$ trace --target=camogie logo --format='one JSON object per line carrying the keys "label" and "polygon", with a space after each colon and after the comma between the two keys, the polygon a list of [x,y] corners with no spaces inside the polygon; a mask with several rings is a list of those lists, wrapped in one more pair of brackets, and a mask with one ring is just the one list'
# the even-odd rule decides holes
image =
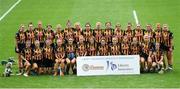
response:
{"label": "camogie logo", "polygon": [[82,67],[82,70],[85,71],[89,71],[89,65],[88,64],[84,64]]}
{"label": "camogie logo", "polygon": [[100,66],[96,65],[97,66],[93,65],[85,64],[82,66],[82,70],[86,72],[86,71],[93,70],[104,70],[104,66]]}

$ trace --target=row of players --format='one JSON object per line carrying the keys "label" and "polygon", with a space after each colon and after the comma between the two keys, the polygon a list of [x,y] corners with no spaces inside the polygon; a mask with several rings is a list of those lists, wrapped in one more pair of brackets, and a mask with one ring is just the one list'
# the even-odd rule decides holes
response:
{"label": "row of players", "polygon": [[[79,23],[75,23],[75,27],[72,27],[69,20],[66,25],[68,26],[63,30],[60,25],[57,25],[56,31],[54,32],[51,25],[47,25],[46,31],[42,26],[42,22],[38,22],[38,27],[34,28],[32,23],[28,24],[28,28],[25,32],[25,26],[21,25],[16,36],[16,53],[18,54],[19,62],[19,72],[22,73],[22,70],[25,69],[24,75],[27,77],[31,69],[39,73],[46,72],[50,72],[54,69],[54,75],[58,75],[58,68],[60,67],[62,71],[61,74],[65,73],[69,74],[68,73],[70,66],[75,74],[76,72],[76,56],[90,56],[121,55],[140,55],[141,71],[149,71],[158,70],[161,72],[166,68],[168,70],[172,70],[172,65],[173,57],[172,53],[173,47],[173,34],[169,31],[168,27],[165,23],[162,28],[158,22],[155,30],[152,29],[151,25],[148,24],[146,29],[142,29],[139,23],[134,30],[129,22],[126,30],[122,30],[120,24],[116,24],[115,29],[111,29],[111,23],[109,22],[105,23],[105,27],[104,31],[101,27],[101,23],[97,21],[95,29],[91,30],[91,25],[87,22],[83,31]],[[166,54],[168,65],[164,64],[165,59],[164,57]]]}

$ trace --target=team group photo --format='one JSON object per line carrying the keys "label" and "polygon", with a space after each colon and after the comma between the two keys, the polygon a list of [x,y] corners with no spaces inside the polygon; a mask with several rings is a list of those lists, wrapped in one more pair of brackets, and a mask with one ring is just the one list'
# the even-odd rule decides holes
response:
{"label": "team group photo", "polygon": [[[69,19],[64,30],[59,23],[55,29],[49,24],[44,29],[42,26],[42,22],[40,21],[38,22],[38,26],[34,27],[33,23],[29,23],[26,28],[25,25],[21,24],[15,37],[16,41],[16,51],[18,55],[19,59],[19,73],[22,74],[24,73],[24,76],[28,76],[31,70],[37,74],[45,73],[52,74],[53,72],[54,76],[59,74],[64,75],[69,73],[70,66],[73,71],[73,74],[76,74],[76,61],[78,56],[97,56],[120,55],[140,55],[140,60],[139,58],[141,68],[141,72],[153,72],[164,73],[165,70],[169,71],[173,71],[173,61],[172,56],[173,48],[173,34],[168,28],[167,24],[160,25],[162,24],[158,23],[154,29],[149,23],[144,30],[139,23],[133,28],[131,23],[127,23],[127,28],[124,30],[122,29],[120,24],[118,22],[113,29],[110,21],[105,23],[105,28],[103,29],[101,25],[104,25],[100,22],[96,22],[96,27],[93,30],[90,23],[85,24],[84,28],[82,28],[79,22],[76,22],[73,27]],[[62,73],[58,73],[58,68],[60,68],[60,72]],[[165,61],[168,61],[166,66]]]}
{"label": "team group photo", "polygon": [[89,88],[112,88],[110,89],[116,88],[120,89],[129,88],[146,88],[144,89],[153,88],[171,88],[173,89],[180,88],[180,63],[179,59],[180,41],[179,37],[180,21],[180,0],[96,0],[0,0],[0,64],[0,88],[11,88],[15,89],[26,88]]}

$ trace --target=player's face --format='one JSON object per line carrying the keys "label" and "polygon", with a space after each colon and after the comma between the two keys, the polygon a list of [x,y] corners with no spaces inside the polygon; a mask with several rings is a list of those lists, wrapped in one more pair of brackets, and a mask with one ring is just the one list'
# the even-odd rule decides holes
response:
{"label": "player's face", "polygon": [[75,27],[76,29],[80,29],[80,27],[81,29],[80,24],[76,24]]}
{"label": "player's face", "polygon": [[31,44],[31,42],[30,41],[26,41],[26,47],[29,48],[30,48]]}
{"label": "player's face", "polygon": [[118,40],[117,42],[117,38],[114,37],[112,40],[113,44],[117,44]]}
{"label": "player's face", "polygon": [[167,26],[163,26],[163,31],[168,31],[168,27]]}
{"label": "player's face", "polygon": [[20,32],[24,32],[25,28],[23,24],[20,28]]}
{"label": "player's face", "polygon": [[33,29],[33,25],[31,25],[33,24],[29,25],[29,30],[32,31]]}
{"label": "player's face", "polygon": [[62,28],[58,27],[56,29],[57,32],[61,31],[61,29]]}
{"label": "player's face", "polygon": [[90,29],[90,25],[87,24],[85,27],[87,28],[85,29],[89,31]]}
{"label": "player's face", "polygon": [[52,29],[51,26],[48,26],[47,29],[49,31]]}
{"label": "player's face", "polygon": [[131,30],[131,25],[128,25],[127,28],[127,30]]}
{"label": "player's face", "polygon": [[79,37],[79,42],[82,43],[84,42],[84,37],[82,36]]}
{"label": "player's face", "polygon": [[158,50],[160,48],[160,44],[158,43],[156,43],[156,49]]}
{"label": "player's face", "polygon": [[151,26],[149,25],[146,26],[147,30],[147,31],[151,31]]}
{"label": "player's face", "polygon": [[42,23],[40,21],[38,24],[38,28],[42,28]]}
{"label": "player's face", "polygon": [[51,44],[50,40],[46,40],[46,45],[48,48]]}
{"label": "player's face", "polygon": [[62,40],[60,39],[57,40],[57,45],[60,46],[62,45]]}
{"label": "player's face", "polygon": [[89,40],[89,41],[92,45],[94,42],[94,38],[91,37]]}
{"label": "player's face", "polygon": [[71,46],[73,43],[73,39],[71,37],[68,41],[68,42]]}
{"label": "player's face", "polygon": [[137,38],[135,36],[133,39],[133,42],[137,42]]}
{"label": "player's face", "polygon": [[97,23],[96,26],[97,29],[101,29],[101,24],[99,23]]}
{"label": "player's face", "polygon": [[149,40],[147,35],[144,35],[144,41],[146,42],[150,41]]}
{"label": "player's face", "polygon": [[38,47],[40,46],[40,44],[38,40],[35,41],[35,46]]}
{"label": "player's face", "polygon": [[137,25],[136,29],[137,27],[137,29],[141,29],[140,25]]}
{"label": "player's face", "polygon": [[128,38],[126,36],[123,38],[123,42],[127,43],[128,42]]}
{"label": "player's face", "polygon": [[101,40],[101,44],[103,47],[106,43],[105,40]]}
{"label": "player's face", "polygon": [[106,29],[110,29],[111,28],[111,24],[109,23],[106,24]]}
{"label": "player's face", "polygon": [[159,31],[161,28],[161,27],[160,23],[157,23],[157,26],[156,26]]}
{"label": "player's face", "polygon": [[116,29],[119,30],[120,30],[120,25],[118,25],[120,24],[116,25]]}

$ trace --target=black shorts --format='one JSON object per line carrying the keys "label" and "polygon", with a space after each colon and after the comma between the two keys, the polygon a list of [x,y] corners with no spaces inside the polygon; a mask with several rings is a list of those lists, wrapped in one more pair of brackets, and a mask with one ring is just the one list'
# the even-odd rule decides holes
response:
{"label": "black shorts", "polygon": [[142,56],[145,60],[146,62],[148,59],[148,54],[144,53],[141,53],[140,56],[141,58]]}
{"label": "black shorts", "polygon": [[161,44],[160,48],[164,51],[169,51],[169,47],[164,44]]}
{"label": "black shorts", "polygon": [[40,42],[40,47],[43,48],[44,47],[44,43],[42,42]]}
{"label": "black shorts", "polygon": [[76,56],[74,52],[72,52],[68,54],[67,57],[67,58],[71,60],[75,58],[76,58]]}
{"label": "black shorts", "polygon": [[17,48],[15,47],[15,52],[17,53],[21,53],[24,48],[26,47],[25,43],[18,43],[17,45],[18,49],[20,50],[16,50]]}
{"label": "black shorts", "polygon": [[[28,60],[28,61],[32,66],[33,62],[32,60]],[[27,61],[23,60],[22,61],[23,66],[25,66],[25,62]]]}
{"label": "black shorts", "polygon": [[37,67],[43,67],[43,61],[41,60],[33,60],[33,63],[35,63],[39,66]]}
{"label": "black shorts", "polygon": [[43,60],[43,63],[44,67],[53,67],[55,62],[55,61],[50,59],[47,59]]}

